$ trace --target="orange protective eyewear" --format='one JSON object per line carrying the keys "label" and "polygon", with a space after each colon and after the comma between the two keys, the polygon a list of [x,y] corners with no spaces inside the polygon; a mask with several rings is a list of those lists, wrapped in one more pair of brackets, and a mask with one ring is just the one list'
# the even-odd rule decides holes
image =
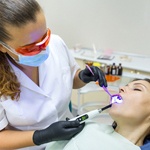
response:
{"label": "orange protective eyewear", "polygon": [[29,45],[20,47],[14,50],[17,52],[21,54],[26,56],[30,56],[35,55],[39,53],[43,50],[45,50],[50,40],[50,37],[51,33],[50,29],[47,29],[47,31],[46,36],[42,39],[43,40],[37,43],[34,43]]}

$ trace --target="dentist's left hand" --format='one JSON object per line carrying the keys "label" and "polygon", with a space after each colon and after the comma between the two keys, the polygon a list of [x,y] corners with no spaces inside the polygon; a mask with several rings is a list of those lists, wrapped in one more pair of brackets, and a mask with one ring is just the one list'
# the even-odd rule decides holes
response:
{"label": "dentist's left hand", "polygon": [[100,86],[102,87],[103,86],[107,87],[107,82],[105,77],[105,73],[97,67],[93,66],[90,67],[90,68],[94,74],[95,75],[92,74],[88,68],[84,68],[86,69],[80,71],[79,74],[79,78],[85,83],[89,83],[91,81],[98,81]]}

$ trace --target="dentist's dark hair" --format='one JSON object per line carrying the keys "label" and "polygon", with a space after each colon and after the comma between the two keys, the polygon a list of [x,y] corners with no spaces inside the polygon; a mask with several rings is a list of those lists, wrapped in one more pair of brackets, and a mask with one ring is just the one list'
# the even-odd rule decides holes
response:
{"label": "dentist's dark hair", "polygon": [[[27,23],[32,22],[36,22],[36,17],[38,13],[42,11],[42,9],[36,0],[0,0],[0,41],[6,42],[12,40],[12,38],[7,27],[11,27],[9,26],[16,27],[22,27],[26,25]],[[2,53],[0,50],[0,97],[3,96],[10,96],[12,100],[19,98],[20,94],[20,83],[19,83],[15,74],[9,64],[8,60],[8,56],[6,53]]]}

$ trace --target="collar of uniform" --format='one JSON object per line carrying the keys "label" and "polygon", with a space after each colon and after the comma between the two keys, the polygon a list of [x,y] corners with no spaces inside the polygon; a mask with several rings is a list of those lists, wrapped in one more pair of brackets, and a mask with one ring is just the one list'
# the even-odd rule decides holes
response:
{"label": "collar of uniform", "polygon": [[39,87],[41,86],[36,85],[27,75],[14,65],[8,60],[17,77],[21,85],[22,86],[23,86],[35,92],[39,93],[43,95],[48,96],[45,92],[46,91],[44,91]]}

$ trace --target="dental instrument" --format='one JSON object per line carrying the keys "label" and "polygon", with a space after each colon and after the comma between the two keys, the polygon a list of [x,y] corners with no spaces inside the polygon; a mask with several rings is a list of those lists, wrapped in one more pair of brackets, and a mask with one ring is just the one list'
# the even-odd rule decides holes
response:
{"label": "dental instrument", "polygon": [[107,88],[103,86],[103,88],[105,91],[110,97],[110,102],[113,103],[117,102],[118,103],[122,103],[122,97],[118,94],[112,94],[114,95],[110,94],[110,93]]}
{"label": "dental instrument", "polygon": [[94,73],[90,67],[86,64],[87,69],[91,72],[94,77]]}
{"label": "dental instrument", "polygon": [[[102,87],[106,93],[110,96],[110,102],[113,103],[115,102],[120,103],[122,102],[122,98],[119,94],[115,94],[113,95],[108,91],[107,87],[103,86]],[[94,74],[94,73],[91,68],[87,65],[86,66],[91,73],[93,76]]]}
{"label": "dental instrument", "polygon": [[89,119],[91,119],[95,117],[102,112],[102,111],[107,109],[111,107],[113,105],[111,104],[108,105],[100,109],[93,110],[89,112],[88,112],[76,117],[69,120],[70,121],[78,120],[80,124],[81,124],[88,120]]}
{"label": "dental instrument", "polygon": [[120,95],[116,94],[117,95],[113,95],[112,98],[112,103],[100,109],[93,110],[78,116],[69,120],[70,121],[78,120],[80,124],[81,124],[87,121],[88,120],[93,118],[100,114],[102,111],[107,109],[111,107],[113,103],[121,103],[122,101],[122,99]]}
{"label": "dental instrument", "polygon": [[[111,107],[112,105],[112,103],[120,103],[122,102],[122,98],[119,94],[111,95],[107,88],[103,86],[103,89],[109,94],[110,98],[111,104],[108,105],[100,109],[93,110],[89,112],[83,114],[69,120],[70,121],[78,120],[80,124],[81,124],[87,121],[88,120],[93,118],[100,114],[102,111],[107,109]],[[91,69],[87,64],[86,66],[90,71],[92,74],[93,75],[94,75],[93,71]]]}

